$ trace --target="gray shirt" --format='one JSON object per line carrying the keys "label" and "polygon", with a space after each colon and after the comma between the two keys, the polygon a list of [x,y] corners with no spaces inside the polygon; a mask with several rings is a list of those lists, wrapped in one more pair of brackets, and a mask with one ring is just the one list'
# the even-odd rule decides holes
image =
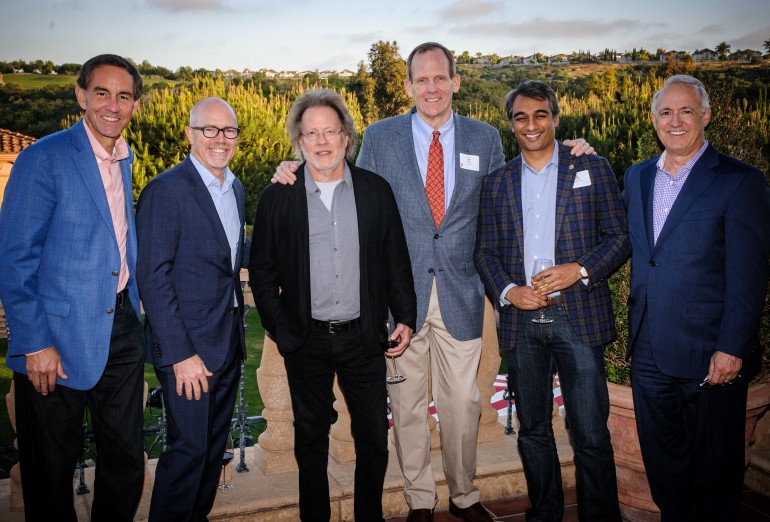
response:
{"label": "gray shirt", "polygon": [[310,283],[311,291],[311,314],[314,319],[329,321],[344,321],[357,318],[360,314],[360,268],[358,228],[356,206],[351,171],[346,163],[342,180],[335,187],[330,210],[326,207],[321,199],[321,191],[305,165],[305,186],[307,193],[309,229]]}

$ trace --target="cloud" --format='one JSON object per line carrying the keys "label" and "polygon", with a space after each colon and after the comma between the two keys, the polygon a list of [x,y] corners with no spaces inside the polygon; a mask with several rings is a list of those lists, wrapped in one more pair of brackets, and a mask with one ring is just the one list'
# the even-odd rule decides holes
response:
{"label": "cloud", "polygon": [[230,9],[219,0],[148,0],[148,4],[154,7],[169,11],[176,12],[207,11],[217,11],[228,10]]}
{"label": "cloud", "polygon": [[599,34],[607,34],[619,32],[625,34],[631,31],[651,27],[659,27],[660,24],[630,19],[608,20],[550,20],[539,17],[531,20],[516,23],[502,22],[469,24],[464,26],[457,27],[453,30],[461,33],[470,34],[503,35],[548,40],[552,40],[556,35],[560,38],[592,38]]}
{"label": "cloud", "polygon": [[439,15],[442,19],[449,20],[476,18],[481,18],[502,10],[505,5],[501,2],[493,2],[478,0],[457,0],[440,11]]}

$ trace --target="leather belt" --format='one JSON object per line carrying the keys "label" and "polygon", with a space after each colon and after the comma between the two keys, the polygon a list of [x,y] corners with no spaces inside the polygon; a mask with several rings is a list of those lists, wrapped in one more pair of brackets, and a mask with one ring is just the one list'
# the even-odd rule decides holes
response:
{"label": "leather belt", "polygon": [[116,294],[116,308],[122,308],[122,307],[124,303],[128,298],[128,291],[127,287],[120,292]]}
{"label": "leather belt", "polygon": [[546,307],[555,306],[563,306],[564,304],[564,299],[562,295],[557,295],[559,296],[551,297],[547,297],[546,300]]}
{"label": "leather belt", "polygon": [[347,321],[324,321],[312,319],[312,325],[316,328],[322,329],[331,334],[336,334],[349,331],[357,327],[360,323],[360,318]]}

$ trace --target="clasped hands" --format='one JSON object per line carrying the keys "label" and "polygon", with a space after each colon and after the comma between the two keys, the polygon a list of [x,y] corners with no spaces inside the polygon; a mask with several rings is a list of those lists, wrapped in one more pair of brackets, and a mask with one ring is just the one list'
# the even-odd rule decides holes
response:
{"label": "clasped hands", "polygon": [[505,297],[514,307],[524,310],[534,310],[544,307],[547,303],[546,299],[548,294],[566,289],[579,281],[582,277],[580,273],[580,265],[576,262],[557,265],[542,271],[531,278],[531,286],[515,286],[509,289]]}

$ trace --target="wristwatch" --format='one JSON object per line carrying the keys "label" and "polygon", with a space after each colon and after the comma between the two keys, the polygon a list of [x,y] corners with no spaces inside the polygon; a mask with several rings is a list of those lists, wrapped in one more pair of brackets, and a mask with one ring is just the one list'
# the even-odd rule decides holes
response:
{"label": "wristwatch", "polygon": [[582,278],[589,278],[589,276],[588,272],[585,267],[581,266],[579,272]]}

